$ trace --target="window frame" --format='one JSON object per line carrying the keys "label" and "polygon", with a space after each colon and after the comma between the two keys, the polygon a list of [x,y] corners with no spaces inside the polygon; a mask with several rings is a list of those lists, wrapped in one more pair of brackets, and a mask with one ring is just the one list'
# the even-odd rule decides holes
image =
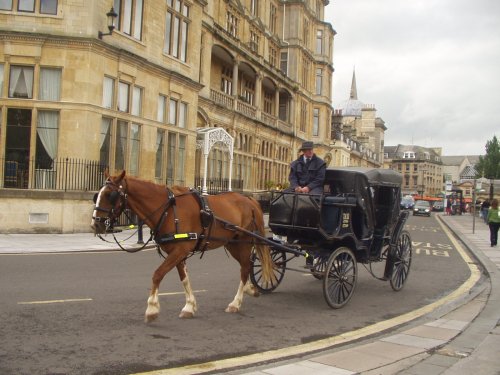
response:
{"label": "window frame", "polygon": [[165,27],[163,49],[163,53],[187,63],[188,55],[188,50],[189,26],[191,22],[190,17],[190,5],[183,0],[176,0],[174,4],[172,1],[167,1],[167,8],[165,16]]}
{"label": "window frame", "polygon": [[[41,66],[39,71],[38,100],[51,101],[56,102],[61,100],[62,68],[50,67]],[[50,87],[44,89],[45,85],[42,80],[44,73],[48,73],[49,71],[58,72],[57,83],[56,81],[57,86],[56,93],[57,95],[53,98],[50,97]]]}
{"label": "window frame", "polygon": [[[9,79],[8,94],[8,98],[19,99],[34,99],[34,92],[35,70],[35,65],[13,65],[15,64],[9,66]],[[31,87],[26,86],[26,97],[22,96],[15,96],[16,91],[13,88],[11,91],[11,87],[13,76],[12,76],[14,68],[20,68],[23,72],[23,77],[25,77],[24,69],[31,69]],[[15,83],[17,87],[17,81],[19,78],[21,73],[20,72]],[[30,94],[30,90],[31,92],[31,97]]]}
{"label": "window frame", "polygon": [[316,107],[314,107],[313,110],[313,124],[312,135],[315,136],[319,136],[320,120],[320,108]]}
{"label": "window frame", "polygon": [[321,68],[316,68],[316,80],[315,91],[316,95],[322,95],[323,85],[323,69]]}
{"label": "window frame", "polygon": [[116,20],[116,30],[128,36],[137,40],[142,40],[144,19],[144,0],[113,0],[113,7],[118,16]]}

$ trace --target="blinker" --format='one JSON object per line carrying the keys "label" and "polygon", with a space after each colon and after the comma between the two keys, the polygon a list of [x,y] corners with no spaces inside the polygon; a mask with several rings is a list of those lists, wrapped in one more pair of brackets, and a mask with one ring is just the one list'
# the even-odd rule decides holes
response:
{"label": "blinker", "polygon": [[120,193],[117,191],[112,191],[109,195],[109,201],[111,204],[111,205],[115,206],[119,198]]}

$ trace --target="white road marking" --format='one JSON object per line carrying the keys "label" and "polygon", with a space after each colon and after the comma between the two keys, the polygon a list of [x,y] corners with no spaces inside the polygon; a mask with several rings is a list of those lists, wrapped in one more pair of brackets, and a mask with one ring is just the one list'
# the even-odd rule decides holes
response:
{"label": "white road marking", "polygon": [[[183,291],[181,292],[169,292],[161,293],[157,294],[160,296],[175,295],[183,295],[186,293]],[[207,292],[207,290],[194,290],[193,293],[198,293]]]}
{"label": "white road marking", "polygon": [[19,302],[16,304],[23,305],[42,304],[64,303],[71,302],[86,302],[94,300],[91,298],[84,298],[82,299],[73,299],[55,300],[37,301],[33,301]]}

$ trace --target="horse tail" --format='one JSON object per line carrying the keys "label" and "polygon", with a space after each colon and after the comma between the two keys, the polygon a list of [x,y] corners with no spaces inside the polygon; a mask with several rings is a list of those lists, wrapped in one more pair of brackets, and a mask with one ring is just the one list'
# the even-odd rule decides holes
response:
{"label": "horse tail", "polygon": [[[255,246],[257,254],[261,262],[262,270],[263,282],[272,282],[274,276],[273,267],[273,263],[270,252],[269,246],[265,245],[258,241],[256,241]],[[254,206],[254,210],[252,210],[257,231],[261,236],[265,236],[265,225],[264,223],[263,212],[259,204],[254,198],[250,197],[249,198],[252,202]]]}

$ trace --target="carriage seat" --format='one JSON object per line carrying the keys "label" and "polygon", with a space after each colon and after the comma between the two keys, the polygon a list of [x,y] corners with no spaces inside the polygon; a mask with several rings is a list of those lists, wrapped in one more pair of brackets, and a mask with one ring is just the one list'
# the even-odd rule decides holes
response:
{"label": "carriage seat", "polygon": [[333,196],[327,195],[329,196],[325,196],[323,201],[323,205],[336,205],[340,204],[355,205],[356,203],[356,197],[350,196],[340,196],[342,195]]}
{"label": "carriage seat", "polygon": [[290,236],[294,235],[307,237],[309,234],[314,237],[317,233],[319,226],[319,218],[321,195],[300,194],[290,193],[283,193],[278,195],[276,199],[271,202],[269,216],[269,226],[273,232],[278,235],[283,235]]}
{"label": "carriage seat", "polygon": [[356,197],[351,196],[337,195],[326,195],[323,200],[321,210],[321,226],[327,233],[331,235],[335,233],[338,229],[340,225],[342,207],[347,206],[356,206]]}

